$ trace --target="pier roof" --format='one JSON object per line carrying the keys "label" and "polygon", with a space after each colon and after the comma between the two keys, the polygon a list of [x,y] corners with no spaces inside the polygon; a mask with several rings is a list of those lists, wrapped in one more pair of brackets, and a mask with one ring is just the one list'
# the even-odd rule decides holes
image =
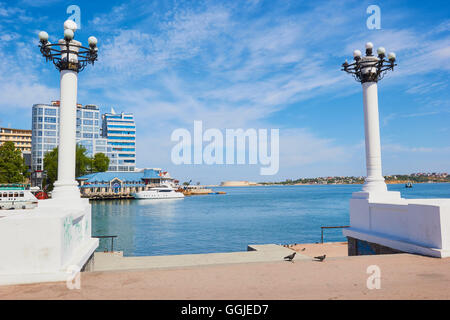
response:
{"label": "pier roof", "polygon": [[143,179],[160,179],[159,172],[152,169],[148,169],[143,172],[122,172],[112,171],[92,173],[78,177],[77,180],[81,180],[89,183],[100,182],[107,182],[111,181],[116,178],[124,182],[127,181],[140,181]]}

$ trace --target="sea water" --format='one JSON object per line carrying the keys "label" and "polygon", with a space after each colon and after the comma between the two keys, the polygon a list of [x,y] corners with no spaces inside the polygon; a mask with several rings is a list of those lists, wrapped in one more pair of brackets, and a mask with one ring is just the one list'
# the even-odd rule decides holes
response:
{"label": "sea water", "polygon": [[[117,235],[114,241],[114,250],[122,250],[126,256],[164,255],[221,252],[246,251],[249,244],[288,244],[321,242],[321,226],[344,226],[349,224],[349,202],[352,192],[361,191],[361,185],[309,185],[307,186],[265,186],[212,188],[216,191],[226,191],[225,195],[218,194],[186,197],[182,199],[166,200],[122,200],[92,201],[92,215],[93,235]],[[450,198],[450,184],[414,184],[413,188],[408,189],[402,184],[387,186],[390,191],[400,191],[403,198]],[[346,241],[341,229],[325,229],[324,234],[324,241]],[[98,250],[102,251],[110,248],[110,240],[102,238]]]}

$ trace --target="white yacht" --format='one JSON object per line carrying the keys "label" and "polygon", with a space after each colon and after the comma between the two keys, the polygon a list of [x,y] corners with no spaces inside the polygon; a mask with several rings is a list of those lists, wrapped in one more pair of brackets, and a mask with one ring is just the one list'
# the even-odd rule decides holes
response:
{"label": "white yacht", "polygon": [[159,187],[153,187],[146,190],[130,194],[136,199],[171,199],[184,198],[184,194],[180,192],[177,192],[172,186],[166,185],[162,185]]}
{"label": "white yacht", "polygon": [[0,210],[26,209],[31,209],[37,207],[38,201],[36,197],[29,190],[25,190],[25,187],[21,186],[13,185],[0,185]]}

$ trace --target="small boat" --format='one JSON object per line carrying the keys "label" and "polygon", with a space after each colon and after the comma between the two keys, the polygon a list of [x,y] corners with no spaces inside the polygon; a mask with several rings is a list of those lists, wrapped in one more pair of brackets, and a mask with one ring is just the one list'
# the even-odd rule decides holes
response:
{"label": "small boat", "polygon": [[405,184],[405,188],[412,188],[413,186],[411,182],[409,181]]}
{"label": "small boat", "polygon": [[24,185],[16,184],[10,185],[0,185],[0,210],[30,209],[37,207],[38,201],[36,197],[28,190],[26,190]]}
{"label": "small boat", "polygon": [[203,186],[193,186],[187,185],[189,186],[186,186],[182,189],[181,190],[182,193],[187,196],[194,195],[206,195],[215,193],[212,189],[208,188],[206,188]]}
{"label": "small boat", "polygon": [[178,192],[172,187],[168,185],[162,185],[159,187],[153,187],[146,190],[130,194],[136,199],[175,199],[184,198],[184,194],[180,192]]}

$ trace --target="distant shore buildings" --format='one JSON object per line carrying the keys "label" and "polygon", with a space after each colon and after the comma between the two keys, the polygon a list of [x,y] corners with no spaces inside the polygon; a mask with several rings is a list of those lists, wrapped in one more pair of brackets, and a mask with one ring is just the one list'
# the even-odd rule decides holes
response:
{"label": "distant shore buildings", "polygon": [[254,186],[258,185],[258,184],[254,182],[244,181],[223,181],[225,182],[221,182],[220,186],[228,187],[233,186],[233,187],[244,186]]}
{"label": "distant shore buildings", "polygon": [[[299,185],[322,184],[364,184],[364,177],[360,176],[359,177],[349,176],[333,176],[335,177],[327,176],[329,177],[306,178],[294,179],[296,180],[288,179],[284,181],[272,182],[261,182],[260,185]],[[388,175],[384,176],[386,183],[393,184],[401,184],[409,182],[414,183],[450,182],[450,176],[445,172],[439,173],[434,172],[430,173],[418,173],[406,174]]]}

